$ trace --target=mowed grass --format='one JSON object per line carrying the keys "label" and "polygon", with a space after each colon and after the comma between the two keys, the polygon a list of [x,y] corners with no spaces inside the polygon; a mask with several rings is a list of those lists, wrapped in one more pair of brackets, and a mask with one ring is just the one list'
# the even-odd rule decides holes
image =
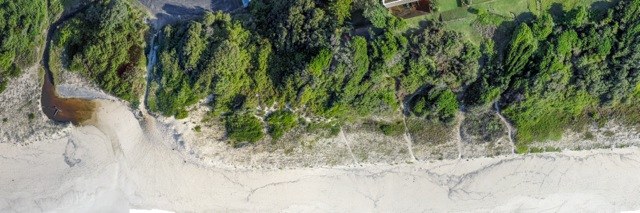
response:
{"label": "mowed grass", "polygon": [[[474,4],[468,8],[485,9],[491,13],[497,15],[507,18],[507,20],[514,19],[517,15],[525,12],[529,12],[528,3],[529,0],[496,0],[475,4]],[[445,29],[463,33],[468,40],[477,45],[480,45],[485,38],[479,32],[473,24],[477,17],[474,13],[467,11],[466,17],[457,18],[454,20],[444,22]],[[439,20],[441,15],[448,12],[463,9],[457,6],[457,0],[439,0],[439,6],[440,10],[437,12],[429,14],[424,16],[420,16],[409,19],[406,20],[409,26],[413,28],[419,28],[421,22],[428,20]]]}
{"label": "mowed grass", "polygon": [[459,7],[458,0],[436,0],[436,3],[439,11],[446,11],[455,9]]}
{"label": "mowed grass", "polygon": [[523,13],[530,12],[530,5],[532,0],[497,0],[493,1],[484,3],[470,6],[474,8],[481,9],[479,8],[485,9],[491,13],[506,17],[515,18],[519,15]]}

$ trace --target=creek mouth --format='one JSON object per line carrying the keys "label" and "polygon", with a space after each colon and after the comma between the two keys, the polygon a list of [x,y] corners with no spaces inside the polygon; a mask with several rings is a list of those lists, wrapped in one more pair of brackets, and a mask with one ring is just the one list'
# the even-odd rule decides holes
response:
{"label": "creek mouth", "polygon": [[58,95],[53,83],[53,79],[50,73],[46,71],[44,82],[42,88],[42,93],[41,100],[42,110],[47,117],[53,121],[65,123],[70,122],[75,125],[79,125],[92,118],[93,113],[96,107],[96,103],[92,100],[76,98],[63,98]]}
{"label": "creek mouth", "polygon": [[56,90],[54,78],[49,65],[50,59],[51,43],[56,29],[63,23],[77,14],[87,9],[94,2],[92,1],[77,8],[77,9],[62,16],[56,21],[49,26],[46,37],[44,50],[42,59],[42,63],[45,73],[42,87],[41,98],[41,107],[44,114],[50,119],[57,122],[66,123],[70,122],[75,125],[79,125],[92,118],[96,105],[94,101],[88,99],[74,98],[64,98],[59,96]]}

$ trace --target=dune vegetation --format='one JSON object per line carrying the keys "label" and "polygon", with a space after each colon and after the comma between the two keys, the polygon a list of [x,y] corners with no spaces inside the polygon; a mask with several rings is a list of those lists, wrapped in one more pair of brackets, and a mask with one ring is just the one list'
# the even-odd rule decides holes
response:
{"label": "dune vegetation", "polygon": [[93,3],[85,10],[66,21],[56,33],[53,43],[53,49],[62,53],[58,59],[64,67],[89,79],[107,92],[132,103],[136,106],[144,88],[143,76],[145,72],[145,37],[148,27],[144,22],[144,14],[128,0],[100,0]]}
{"label": "dune vegetation", "polygon": [[[272,108],[307,118],[335,121],[339,124],[373,116],[393,117],[410,116],[428,123],[451,125],[461,109],[492,110],[495,102],[517,129],[516,138],[520,152],[528,152],[527,143],[538,140],[558,139],[567,128],[579,131],[587,124],[610,119],[618,110],[634,111],[633,103],[638,92],[638,38],[640,0],[626,1],[590,9],[581,4],[568,5],[543,5],[533,14],[511,18],[495,13],[484,1],[464,6],[478,19],[469,25],[486,30],[493,36],[478,40],[448,28],[449,22],[427,18],[418,26],[392,15],[377,2],[362,0],[334,0],[322,3],[311,0],[291,0],[283,1],[257,0],[252,2],[247,11],[233,16],[219,12],[205,14],[202,18],[165,27],[159,39],[161,44],[160,60],[156,68],[150,108],[167,116],[186,117],[190,106],[211,94],[211,115],[223,118],[240,114],[252,114],[267,119],[265,126],[269,125],[269,117],[263,110]],[[289,128],[265,127],[277,139]],[[383,129],[386,134],[396,135],[397,129],[385,124]]]}
{"label": "dune vegetation", "polygon": [[43,43],[44,39],[42,33],[46,26],[48,15],[46,1],[16,0],[0,0],[0,92],[4,91],[9,79],[20,75],[24,69],[35,63],[38,58],[38,49]]}
{"label": "dune vegetation", "polygon": [[[498,109],[516,129],[515,138],[519,152],[530,152],[528,144],[535,141],[558,140],[567,129],[581,133],[587,125],[598,125],[613,120],[632,125],[639,122],[640,67],[640,0],[595,2],[591,1],[519,0],[509,6],[503,1],[432,1],[431,14],[409,19],[396,17],[376,0],[253,0],[246,9],[230,14],[222,12],[205,12],[201,17],[168,25],[159,30],[157,62],[151,71],[146,107],[159,114],[180,119],[187,118],[193,106],[206,98],[209,109],[207,117],[225,123],[228,137],[238,142],[257,142],[268,136],[276,141],[293,129],[306,130],[322,128],[333,134],[339,132],[342,125],[376,117],[381,134],[397,136],[402,132],[421,131],[412,126],[443,129],[451,128],[459,121],[460,113],[478,113],[469,117],[466,129],[478,129],[476,138],[495,138],[500,136],[500,125],[479,121],[483,119],[494,121],[487,113]],[[53,52],[58,66],[78,73],[111,94],[137,105],[144,91],[145,39],[149,30],[142,11],[129,0],[99,0],[63,24],[54,37]],[[35,61],[37,48],[43,42],[40,33],[48,20],[60,15],[62,6],[58,0],[50,7],[40,2],[32,4],[24,1],[0,1],[0,14],[6,18],[0,21],[0,90],[10,78]],[[411,125],[398,125],[409,118]]]}
{"label": "dune vegetation", "polygon": [[[160,38],[159,62],[156,68],[149,108],[165,115],[180,118],[188,116],[187,107],[212,94],[213,99],[210,103],[212,115],[222,117],[248,113],[259,115],[262,109],[273,108],[284,111],[288,106],[299,116],[329,120],[347,121],[375,115],[400,115],[401,105],[407,105],[408,113],[439,122],[451,122],[459,104],[456,96],[477,77],[480,49],[465,40],[459,33],[443,30],[436,22],[414,34],[408,34],[405,22],[389,13],[376,2],[364,1],[336,0],[321,4],[311,0],[297,0],[279,1],[257,0],[252,2],[246,13],[234,16],[218,12],[205,14],[201,19],[168,26],[163,29]],[[278,138],[296,122],[290,121],[273,123],[276,113],[265,116],[272,138]],[[350,22],[353,11],[364,11],[364,26],[369,31],[362,34],[354,34],[354,24]]]}

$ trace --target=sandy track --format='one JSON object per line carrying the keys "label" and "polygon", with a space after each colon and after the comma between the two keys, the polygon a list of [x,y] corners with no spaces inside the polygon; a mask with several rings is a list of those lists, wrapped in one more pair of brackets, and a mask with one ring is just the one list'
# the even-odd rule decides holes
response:
{"label": "sandy track", "polygon": [[15,211],[24,212],[53,210],[64,211],[86,211],[97,210],[126,211],[130,208],[152,208],[179,211],[313,211],[391,211],[412,212],[453,210],[458,211],[506,211],[575,210],[602,211],[640,209],[640,150],[633,148],[520,156],[514,155],[497,158],[486,158],[418,163],[392,166],[374,166],[280,170],[229,170],[203,167],[190,162],[162,141],[172,139],[170,134],[147,121],[141,126],[130,111],[121,102],[101,101],[94,126],[71,128],[66,136],[27,146],[0,143],[0,212]]}

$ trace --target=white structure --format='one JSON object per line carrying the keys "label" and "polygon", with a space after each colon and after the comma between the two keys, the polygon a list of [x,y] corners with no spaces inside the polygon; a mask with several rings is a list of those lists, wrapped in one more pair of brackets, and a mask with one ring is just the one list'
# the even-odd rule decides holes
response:
{"label": "white structure", "polygon": [[382,0],[382,4],[387,8],[389,8],[401,5],[410,3],[420,1],[418,0]]}

